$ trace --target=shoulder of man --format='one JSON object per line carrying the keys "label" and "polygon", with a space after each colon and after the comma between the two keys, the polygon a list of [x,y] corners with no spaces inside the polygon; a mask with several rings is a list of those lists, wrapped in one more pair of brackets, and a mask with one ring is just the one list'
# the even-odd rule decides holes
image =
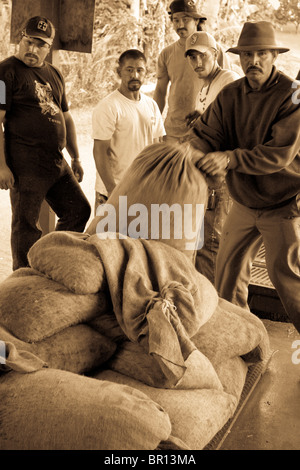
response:
{"label": "shoulder of man", "polygon": [[0,61],[1,66],[3,64],[9,64],[14,62],[15,56],[13,55],[11,56],[10,56]]}
{"label": "shoulder of man", "polygon": [[236,73],[232,71],[226,69],[222,69],[222,74],[220,74],[220,80],[224,82],[225,84],[222,90],[222,91],[230,89],[234,89],[239,88],[244,85],[243,84],[245,80],[245,76],[241,77]]}
{"label": "shoulder of man", "polygon": [[99,100],[97,104],[96,104],[94,108],[93,113],[96,114],[105,110],[114,111],[118,106],[118,104],[120,101],[119,97],[123,96],[119,93],[117,89],[111,92]]}
{"label": "shoulder of man", "polygon": [[276,76],[279,84],[280,82],[282,85],[291,86],[291,84],[295,82],[295,79],[294,79],[287,75],[283,72],[281,70],[277,70],[277,74]]}
{"label": "shoulder of man", "polygon": [[63,75],[60,69],[56,66],[49,62],[45,61],[45,64],[52,73],[54,73],[59,76],[62,81],[63,79]]}
{"label": "shoulder of man", "polygon": [[16,56],[11,56],[7,58],[1,61],[0,60],[0,65],[1,69],[7,69],[11,68],[12,69],[16,67],[19,61],[14,57]]}
{"label": "shoulder of man", "polygon": [[[295,105],[299,107],[300,104],[298,86],[298,82],[294,79],[289,76],[287,76],[284,72],[280,71],[277,71],[276,79],[277,79],[276,83],[277,87],[277,94],[281,97],[284,102],[285,97],[286,98],[295,106]],[[290,97],[292,97],[291,101]]]}
{"label": "shoulder of man", "polygon": [[115,90],[114,90],[103,97],[99,100],[96,106],[102,105],[106,105],[107,103],[111,104],[113,102],[118,101],[118,99],[122,96],[118,91],[116,88]]}
{"label": "shoulder of man", "polygon": [[156,107],[157,105],[156,101],[151,97],[145,93],[144,92],[140,92],[141,99],[140,102],[141,102],[145,101],[144,102],[148,103],[148,104]]}
{"label": "shoulder of man", "polygon": [[171,53],[173,52],[176,47],[176,45],[178,41],[175,41],[162,49],[159,55],[160,57],[167,56]]}
{"label": "shoulder of man", "polygon": [[[232,70],[226,69],[221,69],[221,71],[219,75],[221,80],[224,80],[229,82],[237,80],[243,77],[236,72]],[[217,77],[218,79],[218,76]]]}

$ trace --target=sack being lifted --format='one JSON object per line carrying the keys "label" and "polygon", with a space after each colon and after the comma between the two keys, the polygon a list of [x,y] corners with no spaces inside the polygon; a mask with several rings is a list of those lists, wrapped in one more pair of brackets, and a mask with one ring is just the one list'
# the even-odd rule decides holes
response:
{"label": "sack being lifted", "polygon": [[156,240],[163,242],[183,252],[193,261],[197,250],[201,248],[203,243],[203,222],[207,201],[207,184],[205,178],[195,165],[192,158],[192,149],[188,143],[182,144],[162,142],[149,145],[138,155],[126,172],[123,178],[115,188],[106,204],[98,207],[96,216],[86,231],[90,235],[97,233],[101,238],[124,236]]}

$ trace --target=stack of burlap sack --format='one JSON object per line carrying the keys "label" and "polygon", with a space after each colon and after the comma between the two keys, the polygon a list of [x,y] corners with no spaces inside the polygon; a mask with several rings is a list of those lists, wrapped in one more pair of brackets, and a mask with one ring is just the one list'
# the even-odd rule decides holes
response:
{"label": "stack of burlap sack", "polygon": [[[28,256],[30,267],[17,270],[0,285],[0,340],[5,343],[7,353],[0,375],[1,414],[0,449],[101,449],[106,450],[153,449],[166,447],[176,449],[202,449],[232,416],[236,409],[245,383],[249,365],[265,361],[269,354],[268,336],[262,322],[252,314],[219,298],[212,284],[194,268],[193,259],[200,238],[195,226],[194,237],[160,239],[161,231],[155,240],[126,237],[125,228],[117,223],[112,234],[95,233],[105,213],[94,220],[85,234],[54,232],[45,236],[32,247]],[[108,202],[115,208],[119,220],[119,195],[127,195],[128,207],[141,202],[150,210],[150,203],[189,204],[195,209],[197,204],[206,204],[207,185],[193,163],[189,151],[157,144],[145,149],[133,163],[127,177],[115,190]]]}

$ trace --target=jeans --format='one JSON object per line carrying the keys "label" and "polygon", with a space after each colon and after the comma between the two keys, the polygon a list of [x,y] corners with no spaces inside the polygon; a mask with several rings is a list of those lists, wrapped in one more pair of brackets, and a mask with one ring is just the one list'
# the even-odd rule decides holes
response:
{"label": "jeans", "polygon": [[291,321],[300,333],[300,194],[286,205],[276,209],[260,210],[251,209],[234,202],[224,226],[217,258],[216,275],[216,287],[220,296],[229,301],[244,308],[249,308],[247,303],[248,295],[248,289],[251,273],[251,267],[263,241],[265,248],[266,265],[269,277],[274,286]]}
{"label": "jeans", "polygon": [[64,159],[56,161],[55,165],[51,172],[43,172],[39,175],[28,174],[17,177],[15,186],[10,192],[10,196],[12,211],[11,240],[11,244],[13,263],[13,270],[28,266],[27,254],[32,245],[41,237],[42,233],[39,223],[39,217],[41,206],[44,199],[49,205],[58,217],[58,221],[55,230],[64,231],[70,231],[83,232],[90,216],[91,210],[90,205],[84,194],[71,169],[68,165],[66,161]]}
{"label": "jeans", "polygon": [[197,251],[195,263],[196,269],[213,283],[215,285],[216,260],[218,252],[221,235],[224,224],[230,210],[232,203],[228,190],[226,182],[224,181],[219,189],[209,190],[209,196],[207,209],[204,218],[204,243],[202,248]]}

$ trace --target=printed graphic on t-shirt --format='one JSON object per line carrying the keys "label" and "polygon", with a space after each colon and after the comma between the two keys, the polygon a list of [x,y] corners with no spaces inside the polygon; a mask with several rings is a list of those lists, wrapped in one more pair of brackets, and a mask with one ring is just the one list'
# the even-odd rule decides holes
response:
{"label": "printed graphic on t-shirt", "polygon": [[39,101],[39,105],[41,109],[42,114],[49,114],[52,116],[59,114],[60,110],[58,106],[55,103],[53,99],[53,94],[52,89],[48,81],[45,85],[40,83],[36,80],[35,81],[35,93]]}

